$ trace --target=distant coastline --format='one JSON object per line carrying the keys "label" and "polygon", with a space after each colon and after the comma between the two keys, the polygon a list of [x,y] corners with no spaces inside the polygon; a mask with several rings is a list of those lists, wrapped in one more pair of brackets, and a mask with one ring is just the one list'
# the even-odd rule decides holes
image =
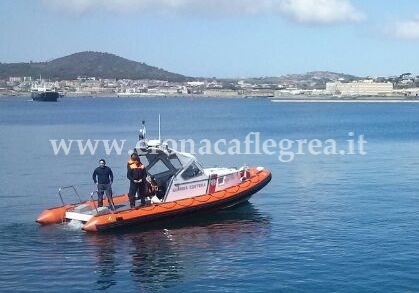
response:
{"label": "distant coastline", "polygon": [[[69,93],[59,99],[61,100],[79,98],[108,98],[129,99],[145,98],[149,99],[158,98],[183,98],[202,99],[209,98],[232,99],[263,99],[275,103],[289,103],[293,102],[300,103],[308,103],[312,102],[327,103],[354,103],[358,102],[362,103],[367,102],[402,102],[419,103],[419,97],[415,96],[365,96],[347,97],[325,96],[314,96],[306,95],[292,96],[270,97],[253,96],[243,95],[237,95],[233,96],[229,95],[224,96],[220,95],[190,94],[153,95],[142,95],[134,96],[136,95],[120,97],[116,94],[103,93],[77,94]],[[16,94],[0,93],[0,99],[9,98],[26,98],[30,99],[30,93],[18,93]]]}
{"label": "distant coastline", "polygon": [[311,98],[305,99],[272,99],[271,102],[278,103],[393,103],[398,102],[415,103],[419,103],[419,99],[404,99],[400,97],[388,98],[379,97],[375,98],[370,98],[364,97],[366,98],[348,99],[315,99]]}
{"label": "distant coastline", "polygon": [[189,77],[107,53],[86,51],[73,54],[46,62],[38,62],[7,64],[0,63],[0,95],[13,96],[24,96],[29,95],[31,89],[40,85],[56,90],[61,96],[72,97],[117,97],[121,98],[132,97],[173,97],[182,96],[196,98],[216,97],[221,98],[261,98],[292,101],[309,100],[317,101],[326,100],[363,100],[417,100],[419,95],[419,76],[411,73],[384,77],[359,77],[347,74],[324,71],[314,71],[301,74],[290,74],[279,76],[220,78]]}

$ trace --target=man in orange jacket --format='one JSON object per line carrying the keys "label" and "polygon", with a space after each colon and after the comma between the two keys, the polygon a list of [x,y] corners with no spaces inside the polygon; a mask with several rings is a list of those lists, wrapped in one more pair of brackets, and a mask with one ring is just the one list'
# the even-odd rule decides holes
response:
{"label": "man in orange jacket", "polygon": [[128,194],[131,209],[135,207],[135,196],[138,192],[139,197],[141,200],[141,206],[145,204],[145,191],[146,175],[146,171],[138,156],[134,153],[131,157],[127,165],[127,177],[130,181],[129,193]]}

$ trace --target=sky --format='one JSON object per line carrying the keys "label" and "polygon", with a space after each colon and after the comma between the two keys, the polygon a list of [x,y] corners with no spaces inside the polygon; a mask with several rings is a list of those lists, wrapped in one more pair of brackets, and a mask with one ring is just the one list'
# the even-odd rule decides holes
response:
{"label": "sky", "polygon": [[107,52],[132,60],[145,63],[188,76],[225,78],[230,77],[256,77],[306,73],[312,71],[329,71],[364,76],[393,76],[408,72],[419,75],[419,0],[166,0],[0,0],[0,62],[5,63],[46,61],[83,51]]}

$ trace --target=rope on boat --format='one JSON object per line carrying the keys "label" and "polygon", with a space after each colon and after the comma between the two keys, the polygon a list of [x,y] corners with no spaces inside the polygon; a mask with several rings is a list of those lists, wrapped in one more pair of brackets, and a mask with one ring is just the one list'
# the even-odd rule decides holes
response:
{"label": "rope on boat", "polygon": [[190,197],[191,203],[190,204],[186,204],[184,205],[179,202],[176,201],[176,204],[182,207],[188,207],[192,205],[194,204],[192,203],[196,200],[195,199],[193,196],[191,199]]}
{"label": "rope on boat", "polygon": [[[230,193],[233,194],[239,191],[240,190],[240,186],[236,185],[237,189],[238,190],[233,191],[229,191],[227,188],[225,191],[226,193]],[[231,189],[231,188],[232,187],[228,188]]]}
{"label": "rope on boat", "polygon": [[[206,195],[195,197],[194,196],[194,200],[201,203],[208,202],[210,200],[211,196],[211,194],[204,194]],[[205,200],[199,200],[198,198],[202,197],[204,196],[208,196],[209,198]]]}
{"label": "rope on boat", "polygon": [[224,194],[219,197],[214,195],[218,193],[217,192],[210,195],[213,197],[217,199],[220,199],[225,197],[226,191],[227,190],[222,190],[223,193]]}

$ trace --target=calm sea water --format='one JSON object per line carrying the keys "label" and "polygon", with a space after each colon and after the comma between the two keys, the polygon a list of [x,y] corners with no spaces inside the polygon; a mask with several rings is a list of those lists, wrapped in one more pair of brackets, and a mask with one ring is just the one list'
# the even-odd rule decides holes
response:
{"label": "calm sea water", "polygon": [[[395,103],[382,104],[366,103],[359,104],[273,103],[263,99],[115,98],[65,98],[57,103],[36,103],[23,98],[6,97],[0,100],[1,199],[0,244],[0,292],[86,292],[90,291],[125,292],[418,292],[419,285],[419,104]],[[146,119],[148,136],[157,136],[157,114],[162,116],[162,138],[202,140],[237,139],[243,141],[249,132],[260,132],[261,140],[303,139],[336,140],[339,149],[347,149],[348,132],[353,132],[355,139],[362,134],[367,142],[364,155],[298,155],[289,163],[278,161],[279,148],[274,154],[232,155],[196,155],[205,166],[221,166],[260,165],[270,169],[273,176],[271,183],[241,207],[195,218],[187,218],[103,234],[88,234],[71,225],[41,227],[33,221],[43,208],[59,205],[57,191],[60,186],[74,184],[85,199],[92,189],[91,174],[99,158],[104,157],[115,174],[114,193],[126,192],[128,188],[125,172],[128,149],[135,144],[139,122]],[[123,153],[106,155],[102,146],[95,155],[80,155],[77,149],[72,149],[68,155],[54,155],[49,139],[90,139],[126,140]]]}

